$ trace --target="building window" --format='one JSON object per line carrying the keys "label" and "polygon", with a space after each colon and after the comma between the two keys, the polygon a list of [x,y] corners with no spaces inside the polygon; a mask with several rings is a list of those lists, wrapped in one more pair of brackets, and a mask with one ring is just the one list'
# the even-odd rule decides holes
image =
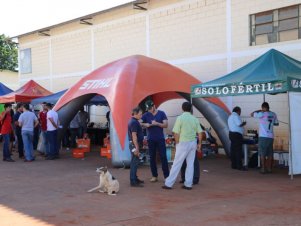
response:
{"label": "building window", "polygon": [[301,5],[296,5],[274,10],[254,14],[250,16],[250,45],[252,46],[265,44],[292,40],[301,39],[301,19],[300,15],[301,9]]}
{"label": "building window", "polygon": [[28,49],[20,50],[20,70],[21,74],[25,74],[32,73],[32,69],[31,54],[31,50],[29,47]]}

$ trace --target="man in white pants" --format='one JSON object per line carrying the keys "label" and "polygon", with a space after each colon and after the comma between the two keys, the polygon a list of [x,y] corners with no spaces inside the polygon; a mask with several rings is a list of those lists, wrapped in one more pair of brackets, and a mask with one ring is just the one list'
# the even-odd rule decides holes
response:
{"label": "man in white pants", "polygon": [[[161,187],[164,189],[171,189],[176,180],[179,173],[182,165],[185,159],[187,164],[186,168],[184,185],[182,187],[183,189],[190,190],[192,189],[194,168],[194,162],[196,149],[200,150],[202,141],[202,130],[199,122],[197,118],[191,114],[192,106],[189,102],[184,102],[182,105],[182,109],[184,112],[178,117],[174,126],[173,131],[176,143],[176,150],[175,157],[169,176],[166,178],[164,186]],[[196,134],[198,134],[199,142],[197,146]]]}

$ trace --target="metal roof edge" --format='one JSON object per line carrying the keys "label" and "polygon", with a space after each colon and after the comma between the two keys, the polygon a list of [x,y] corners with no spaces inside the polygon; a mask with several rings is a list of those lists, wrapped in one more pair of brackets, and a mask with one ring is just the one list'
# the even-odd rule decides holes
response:
{"label": "metal roof edge", "polygon": [[29,32],[12,37],[11,38],[11,39],[16,38],[24,37],[24,36],[36,33],[40,31],[50,30],[50,29],[67,24],[77,21],[79,21],[86,18],[91,17],[114,10],[120,8],[127,6],[131,4],[136,1],[130,1],[130,2],[110,8],[106,9],[90,14],[80,17],[70,20],[60,23],[46,27],[42,28]]}

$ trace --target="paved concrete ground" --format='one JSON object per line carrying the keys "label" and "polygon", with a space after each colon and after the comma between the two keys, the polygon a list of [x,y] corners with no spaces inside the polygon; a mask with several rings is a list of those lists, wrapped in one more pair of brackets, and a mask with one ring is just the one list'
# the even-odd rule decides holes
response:
{"label": "paved concrete ground", "polygon": [[97,152],[90,152],[85,159],[73,159],[70,153],[63,151],[61,160],[47,161],[39,157],[33,163],[25,163],[14,156],[17,161],[14,163],[0,162],[0,226],[38,226],[42,225],[55,226],[93,226],[108,225],[112,226],[129,225],[210,225],[214,226],[225,225],[274,225],[301,225],[301,177],[297,176],[292,182],[287,174],[287,170],[277,169],[273,174],[265,175],[259,174],[257,170],[241,171],[236,171],[229,169],[229,160],[223,157],[211,158],[201,160],[201,182],[190,191],[181,189],[181,185],[176,183],[173,190],[164,190],[160,188],[163,184],[161,169],[159,183],[149,183],[150,171],[148,166],[144,166],[139,169],[140,178],[146,181],[144,188],[130,188],[129,183],[129,170],[112,168],[110,170],[120,183],[121,189],[117,196],[111,196],[101,193],[86,193],[87,190],[97,185],[98,178],[95,172],[96,167],[105,165],[110,166],[110,161],[100,157]]}

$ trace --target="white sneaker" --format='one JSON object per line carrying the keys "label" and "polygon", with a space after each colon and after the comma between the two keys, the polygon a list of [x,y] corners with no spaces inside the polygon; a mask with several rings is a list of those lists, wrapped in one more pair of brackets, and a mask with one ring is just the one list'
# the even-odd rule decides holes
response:
{"label": "white sneaker", "polygon": [[158,178],[156,177],[152,177],[150,180],[150,182],[157,182],[158,180]]}

